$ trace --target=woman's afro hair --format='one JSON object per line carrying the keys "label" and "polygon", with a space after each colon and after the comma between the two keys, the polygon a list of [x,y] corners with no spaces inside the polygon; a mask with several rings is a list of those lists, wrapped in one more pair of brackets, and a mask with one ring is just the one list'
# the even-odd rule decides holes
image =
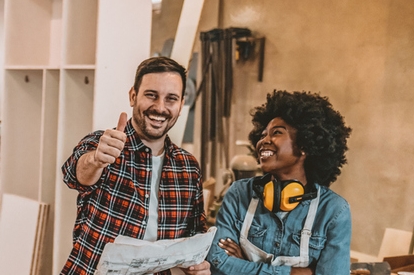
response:
{"label": "woman's afro hair", "polygon": [[256,107],[251,111],[253,128],[249,135],[249,139],[254,147],[260,139],[263,131],[271,120],[278,117],[297,130],[296,137],[296,146],[306,153],[305,168],[308,182],[315,182],[328,187],[337,179],[341,172],[340,168],[346,163],[345,153],[348,149],[347,142],[351,132],[351,128],[345,126],[344,118],[338,111],[334,110],[327,97],[323,97],[318,94],[304,91],[300,92],[296,91],[291,93],[286,91],[274,90],[272,94],[268,94],[266,100],[265,104]]}

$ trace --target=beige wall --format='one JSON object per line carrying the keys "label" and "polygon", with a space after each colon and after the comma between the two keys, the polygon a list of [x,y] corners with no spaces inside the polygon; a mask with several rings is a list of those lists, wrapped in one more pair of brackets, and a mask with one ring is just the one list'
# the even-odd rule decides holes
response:
{"label": "beige wall", "polygon": [[[303,90],[318,92],[329,97],[335,108],[341,112],[353,130],[349,143],[348,164],[332,188],[347,199],[351,206],[353,218],[353,228],[352,249],[377,256],[385,228],[390,227],[412,231],[414,224],[414,144],[413,140],[414,134],[414,0],[345,0],[339,1],[317,0],[310,1],[300,0],[222,0],[222,27],[247,27],[266,39],[265,62],[263,82],[257,82],[257,60],[236,65],[232,116],[231,137],[233,141],[246,137],[251,128],[249,112],[251,108],[264,102],[265,95],[274,89]],[[203,20],[210,20],[204,27],[201,21],[200,31],[208,31],[211,26],[211,18],[203,12]],[[217,1],[204,0],[207,8],[212,3],[217,6]],[[230,149],[233,155],[241,150],[234,146]],[[213,18],[217,19],[217,14],[212,14]]]}

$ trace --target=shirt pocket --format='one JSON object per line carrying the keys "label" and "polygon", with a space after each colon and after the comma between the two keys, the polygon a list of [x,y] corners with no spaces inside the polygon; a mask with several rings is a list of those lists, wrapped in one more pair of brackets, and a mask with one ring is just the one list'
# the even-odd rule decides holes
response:
{"label": "shirt pocket", "polygon": [[[309,254],[310,258],[309,260],[311,263],[313,259],[318,259],[322,250],[325,246],[326,240],[326,236],[316,235],[311,235],[309,242]],[[289,252],[290,256],[299,256],[300,254],[300,246],[301,232],[300,232],[292,234],[293,242]]]}
{"label": "shirt pocket", "polygon": [[[258,225],[253,222],[250,227],[248,233],[247,239],[253,244],[258,247],[262,248],[265,241],[266,234],[267,230],[265,227]],[[239,232],[241,232],[243,221],[237,220],[236,221],[236,226]]]}

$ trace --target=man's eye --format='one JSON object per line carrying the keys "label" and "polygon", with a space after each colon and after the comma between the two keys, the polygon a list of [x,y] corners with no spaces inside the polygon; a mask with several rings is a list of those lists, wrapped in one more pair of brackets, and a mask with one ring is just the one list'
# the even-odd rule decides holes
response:
{"label": "man's eye", "polygon": [[146,93],[146,97],[151,98],[156,98],[156,95],[154,94],[149,94],[151,93],[147,94]]}
{"label": "man's eye", "polygon": [[168,100],[171,101],[178,101],[178,98],[176,97],[169,97]]}

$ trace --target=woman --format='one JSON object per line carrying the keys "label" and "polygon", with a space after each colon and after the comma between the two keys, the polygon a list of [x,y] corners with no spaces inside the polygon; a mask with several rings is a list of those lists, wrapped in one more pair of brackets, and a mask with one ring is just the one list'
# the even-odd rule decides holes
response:
{"label": "woman", "polygon": [[254,128],[248,136],[255,148],[264,176],[235,181],[227,192],[216,218],[217,232],[207,259],[210,263],[212,274],[240,275],[245,274],[323,274],[348,275],[350,268],[351,217],[348,202],[328,188],[341,172],[340,168],[346,163],[347,140],[352,130],[345,125],[343,117],[333,109],[327,98],[308,92],[290,92],[274,90],[273,94],[268,94],[266,103],[255,108],[252,113]]}

